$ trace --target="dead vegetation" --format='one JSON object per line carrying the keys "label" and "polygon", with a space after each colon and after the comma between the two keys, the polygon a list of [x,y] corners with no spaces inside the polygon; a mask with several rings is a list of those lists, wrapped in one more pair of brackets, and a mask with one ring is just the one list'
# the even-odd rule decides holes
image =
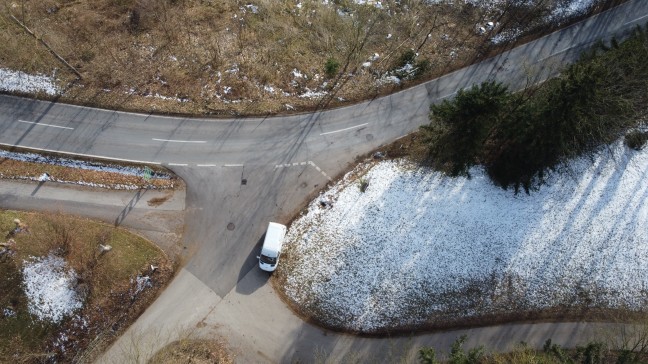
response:
{"label": "dead vegetation", "polygon": [[[497,7],[476,6],[464,2],[382,1],[383,9],[370,5],[359,5],[352,1],[276,1],[132,0],[28,1],[0,0],[3,11],[0,17],[0,66],[32,73],[54,74],[64,89],[63,99],[71,102],[120,109],[177,113],[229,115],[234,114],[263,114],[334,106],[393,91],[408,84],[437,76],[480,59],[506,45],[495,47],[489,38],[528,25],[536,35],[552,28],[541,21],[559,0],[539,0],[530,8],[518,2],[503,3]],[[26,25],[82,75],[81,81],[12,19],[11,15]],[[601,0],[594,12],[619,0]],[[334,60],[338,65],[335,69],[325,68],[328,60]],[[397,84],[393,76],[400,76],[402,83]],[[416,67],[403,69],[407,62]]]}
{"label": "dead vegetation", "polygon": [[[138,176],[123,173],[77,168],[53,164],[29,162],[0,157],[0,179],[12,179],[37,181],[42,174],[47,173],[49,176],[49,180],[64,183],[73,183],[110,188],[122,189],[127,187],[131,189],[140,188],[170,189],[181,188],[182,182],[177,178],[152,178],[148,180]],[[165,202],[161,200],[158,205]],[[163,172],[168,174],[168,170]]]}
{"label": "dead vegetation", "polygon": [[225,343],[221,340],[212,340],[184,338],[168,345],[156,353],[148,362],[152,364],[174,364],[178,363],[197,364],[230,364],[234,362],[234,358],[226,347]]}

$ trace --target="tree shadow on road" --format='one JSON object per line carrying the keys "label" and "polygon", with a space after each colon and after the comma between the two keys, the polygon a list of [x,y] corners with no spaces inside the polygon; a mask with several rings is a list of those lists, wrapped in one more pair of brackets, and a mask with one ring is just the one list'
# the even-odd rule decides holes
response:
{"label": "tree shadow on road", "polygon": [[116,227],[120,225],[125,219],[145,193],[146,193],[147,189],[139,189],[117,217],[114,222],[114,224]]}

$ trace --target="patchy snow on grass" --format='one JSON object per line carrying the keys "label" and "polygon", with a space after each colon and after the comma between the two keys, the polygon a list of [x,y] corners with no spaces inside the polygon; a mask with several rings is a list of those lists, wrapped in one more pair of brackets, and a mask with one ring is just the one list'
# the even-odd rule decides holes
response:
{"label": "patchy snow on grass", "polygon": [[521,29],[517,28],[511,29],[506,29],[491,37],[490,41],[494,44],[499,45],[497,44],[502,44],[514,41],[525,32]]}
{"label": "patchy snow on grass", "polygon": [[[0,150],[0,158],[5,158],[18,161],[56,165],[73,168],[116,173],[141,177],[145,176],[146,172],[144,168],[129,166],[123,166],[90,161],[77,160],[66,158],[44,155],[33,153],[22,153]],[[152,173],[151,178],[160,179],[170,179],[171,175],[156,171]]]}
{"label": "patchy snow on grass", "polygon": [[593,6],[600,1],[594,0],[571,0],[571,1],[559,3],[552,11],[549,17],[548,21],[556,21],[561,22],[569,18],[582,15],[590,11]]}
{"label": "patchy snow on grass", "polygon": [[[14,160],[34,163],[55,165],[72,168],[114,173],[136,176],[144,178],[147,174],[145,168],[130,166],[123,166],[90,161],[77,160],[33,153],[20,153],[0,150],[0,159],[4,158]],[[142,187],[134,184],[105,184],[80,181],[72,181],[63,179],[48,175],[45,180],[42,175],[39,177],[33,177],[25,176],[12,178],[19,179],[43,182],[48,180],[62,183],[66,183],[84,186],[104,188],[120,190],[134,190]],[[172,175],[154,170],[149,178],[156,179],[170,179]],[[7,178],[0,175],[0,177]]]}
{"label": "patchy snow on grass", "polygon": [[28,306],[29,312],[43,321],[48,321],[57,323],[77,309],[81,308],[83,304],[81,299],[78,295],[74,288],[77,278],[73,269],[69,268],[63,258],[51,254],[46,257],[38,258],[34,258],[30,261],[25,261],[22,269],[23,277],[24,290],[28,300]]}
{"label": "patchy snow on grass", "polygon": [[0,91],[9,92],[32,93],[44,92],[49,95],[56,95],[60,93],[59,89],[56,85],[53,78],[45,75],[33,75],[18,71],[11,70],[4,68],[0,68]]}
{"label": "patchy snow on grass", "polygon": [[[642,310],[648,303],[648,230],[648,151],[633,152],[619,142],[608,152],[601,153],[594,160],[582,159],[574,161],[564,171],[550,175],[547,185],[529,195],[517,195],[494,186],[480,168],[471,169],[472,178],[453,178],[400,161],[386,161],[360,166],[310,204],[307,213],[293,223],[287,235],[284,261],[280,267],[286,279],[285,293],[306,311],[326,323],[339,328],[368,332],[412,327],[426,323],[445,322],[488,314],[504,314],[558,307],[600,307]],[[361,193],[359,175],[369,184],[366,193]]]}
{"label": "patchy snow on grass", "polygon": [[314,99],[321,98],[327,95],[329,93],[325,91],[318,91],[310,90],[310,89],[306,87],[306,91],[298,96],[300,98],[305,98]]}

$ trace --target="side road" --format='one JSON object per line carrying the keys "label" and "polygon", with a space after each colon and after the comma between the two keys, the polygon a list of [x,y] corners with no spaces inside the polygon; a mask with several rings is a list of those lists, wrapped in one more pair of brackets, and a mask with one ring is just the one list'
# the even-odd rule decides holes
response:
{"label": "side road", "polygon": [[366,362],[387,363],[400,362],[417,363],[418,348],[425,346],[433,346],[446,355],[452,342],[462,335],[468,335],[466,347],[483,345],[490,351],[508,351],[521,341],[540,349],[547,339],[568,347],[584,344],[596,337],[600,338],[617,333],[619,329],[612,324],[578,323],[556,323],[514,324],[391,338],[365,338],[331,332],[304,322],[283,303],[268,281],[268,274],[257,269],[251,270],[228,295],[222,298],[187,270],[182,269],[170,286],[111,348],[98,363],[146,363],[148,358],[167,343],[188,336],[209,338],[220,337],[227,342],[234,355],[236,363],[312,363]]}
{"label": "side road", "polygon": [[62,212],[97,219],[113,225],[125,227],[138,233],[154,242],[168,254],[175,254],[179,252],[184,227],[185,189],[169,190],[146,190],[122,191],[93,188],[49,182],[34,182],[1,180],[0,185],[0,207],[6,209],[34,211]]}

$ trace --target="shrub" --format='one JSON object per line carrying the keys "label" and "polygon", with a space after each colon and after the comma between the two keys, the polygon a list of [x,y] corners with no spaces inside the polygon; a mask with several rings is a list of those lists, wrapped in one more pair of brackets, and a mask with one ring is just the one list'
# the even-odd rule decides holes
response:
{"label": "shrub", "polygon": [[407,65],[408,64],[415,65],[416,53],[413,49],[409,49],[402,53],[398,60],[398,61],[395,68],[401,68]]}
{"label": "shrub", "polygon": [[330,57],[331,58],[328,58],[325,64],[325,73],[328,78],[333,78],[336,76],[340,66],[339,62],[334,58]]}
{"label": "shrub", "polygon": [[454,100],[450,101],[445,100],[440,104],[431,106],[430,124],[422,127],[425,142],[429,143],[427,162],[452,176],[468,175],[468,169],[477,163],[483,158],[484,145],[488,139],[493,128],[500,123],[502,118],[509,113],[511,95],[501,83],[487,82],[467,90],[460,90]]}
{"label": "shrub", "polygon": [[362,193],[366,192],[366,190],[368,187],[369,183],[366,179],[362,178],[359,181],[359,188]]}
{"label": "shrub", "polygon": [[638,151],[642,149],[645,145],[648,140],[648,132],[642,131],[632,131],[625,135],[625,144],[630,148]]}
{"label": "shrub", "polygon": [[419,349],[419,362],[423,364],[439,364],[439,363],[436,359],[436,353],[433,347],[423,347]]}

